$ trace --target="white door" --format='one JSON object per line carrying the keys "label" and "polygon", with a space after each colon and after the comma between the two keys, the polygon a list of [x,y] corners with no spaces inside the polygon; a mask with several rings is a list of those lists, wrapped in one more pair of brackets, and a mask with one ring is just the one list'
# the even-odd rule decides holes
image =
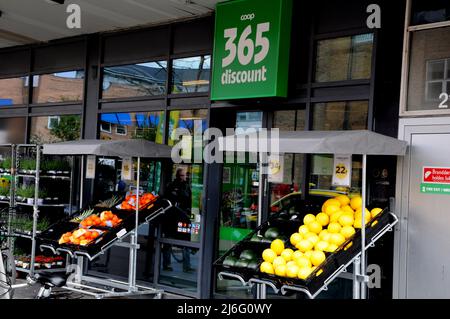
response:
{"label": "white door", "polygon": [[400,216],[400,222],[396,232],[396,241],[394,261],[394,297],[403,298],[450,298],[450,182],[446,185],[445,175],[450,172],[450,119],[442,118],[438,119],[422,119],[400,120],[400,137],[409,142],[408,152],[404,159],[399,162],[397,182],[397,212]]}

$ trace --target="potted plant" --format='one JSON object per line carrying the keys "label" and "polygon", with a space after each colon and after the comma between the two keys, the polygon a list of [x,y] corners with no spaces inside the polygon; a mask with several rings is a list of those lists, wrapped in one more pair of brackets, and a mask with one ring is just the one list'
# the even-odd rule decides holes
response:
{"label": "potted plant", "polygon": [[11,157],[6,157],[1,161],[0,166],[0,172],[3,173],[10,173],[11,169]]}
{"label": "potted plant", "polygon": [[33,186],[23,186],[19,188],[18,188],[16,192],[18,198],[21,198],[21,201],[25,201],[29,204],[33,204],[34,202],[34,197],[35,193],[34,188]]}
{"label": "potted plant", "polygon": [[10,188],[8,187],[0,187],[0,200],[4,200],[8,198],[10,192]]}

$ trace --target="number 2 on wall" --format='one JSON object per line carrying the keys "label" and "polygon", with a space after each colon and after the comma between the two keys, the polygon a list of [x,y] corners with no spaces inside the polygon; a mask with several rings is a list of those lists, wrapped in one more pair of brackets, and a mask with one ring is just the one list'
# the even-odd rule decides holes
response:
{"label": "number 2 on wall", "polygon": [[[257,24],[256,31],[256,38],[254,44],[252,40],[248,38],[252,32],[252,28],[250,24],[244,29],[239,39],[237,47],[236,46],[235,41],[237,37],[237,28],[224,29],[224,38],[227,39],[225,46],[225,50],[229,52],[228,56],[222,59],[222,67],[226,67],[234,62],[237,54],[240,65],[246,65],[250,63],[253,58],[255,64],[256,64],[264,60],[268,53],[270,46],[270,42],[268,38],[263,36],[263,33],[270,31],[270,23],[268,22],[263,23]],[[254,54],[256,48],[261,47],[260,51],[256,54]]]}
{"label": "number 2 on wall", "polygon": [[447,93],[441,93],[439,97],[440,100],[442,100],[438,107],[439,108],[448,108],[448,105],[446,103],[448,102],[449,98],[449,94]]}

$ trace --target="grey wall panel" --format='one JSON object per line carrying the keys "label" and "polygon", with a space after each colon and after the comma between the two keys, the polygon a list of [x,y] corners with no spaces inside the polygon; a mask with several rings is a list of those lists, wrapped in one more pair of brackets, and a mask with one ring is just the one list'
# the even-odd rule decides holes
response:
{"label": "grey wall panel", "polygon": [[190,22],[181,23],[174,26],[173,31],[173,54],[179,54],[190,53],[196,51],[208,51],[213,49],[213,43],[214,23],[212,18],[206,18]]}
{"label": "grey wall panel", "polygon": [[118,34],[105,36],[103,40],[104,46],[103,63],[106,65],[125,64],[129,61],[144,61],[162,57],[167,55],[168,53],[170,41],[169,32],[169,28],[166,26],[147,30],[120,33]]}
{"label": "grey wall panel", "polygon": [[22,49],[20,50],[12,50],[14,51],[7,50],[3,52],[0,52],[0,77],[16,76],[18,75],[27,73],[29,71],[30,61],[30,49]]}
{"label": "grey wall panel", "polygon": [[64,42],[53,45],[50,45],[36,48],[34,51],[33,68],[33,72],[39,73],[63,70],[69,70],[84,69],[86,58],[86,44],[84,40],[80,40],[75,42]]}

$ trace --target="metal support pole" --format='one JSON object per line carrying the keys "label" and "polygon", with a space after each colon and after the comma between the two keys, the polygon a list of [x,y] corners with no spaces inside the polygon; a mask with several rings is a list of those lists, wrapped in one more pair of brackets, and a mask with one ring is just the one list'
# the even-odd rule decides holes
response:
{"label": "metal support pole", "polygon": [[30,270],[30,276],[33,277],[35,271],[34,267],[35,263],[36,237],[37,227],[37,221],[39,217],[39,209],[38,205],[39,193],[40,171],[40,160],[41,152],[40,145],[36,145],[36,165],[35,186],[35,190],[33,208],[33,222],[32,239],[31,237],[32,243],[31,253]]}
{"label": "metal support pole", "polygon": [[360,284],[359,280],[360,270],[360,259],[358,258],[357,257],[353,263],[353,299],[360,299]]}
{"label": "metal support pole", "polygon": [[136,278],[137,256],[137,243],[138,235],[139,213],[139,198],[140,176],[140,156],[137,159],[137,171],[136,194],[136,201],[135,208],[136,206],[135,219],[135,227],[131,235],[130,259],[129,264],[129,291],[136,291]]}
{"label": "metal support pole", "polygon": [[[257,225],[260,226],[262,222],[262,218],[263,214],[262,210],[263,206],[264,188],[263,182],[264,182],[263,174],[264,168],[264,163],[268,161],[266,161],[266,157],[267,155],[265,153],[259,152],[259,163],[258,161],[259,169],[259,178],[258,185],[259,185],[258,192],[258,214]],[[257,284],[256,288],[257,298],[258,299],[266,299],[266,292],[267,288],[266,285],[262,284]]]}
{"label": "metal support pole", "polygon": [[360,295],[361,299],[366,299],[366,284],[365,280],[366,272],[366,259],[365,246],[366,232],[365,225],[366,203],[366,196],[367,198],[366,189],[367,183],[366,179],[367,163],[367,155],[365,154],[363,155],[362,176],[362,213],[361,236],[361,259],[360,263],[361,271],[361,279],[360,283],[361,287]]}

